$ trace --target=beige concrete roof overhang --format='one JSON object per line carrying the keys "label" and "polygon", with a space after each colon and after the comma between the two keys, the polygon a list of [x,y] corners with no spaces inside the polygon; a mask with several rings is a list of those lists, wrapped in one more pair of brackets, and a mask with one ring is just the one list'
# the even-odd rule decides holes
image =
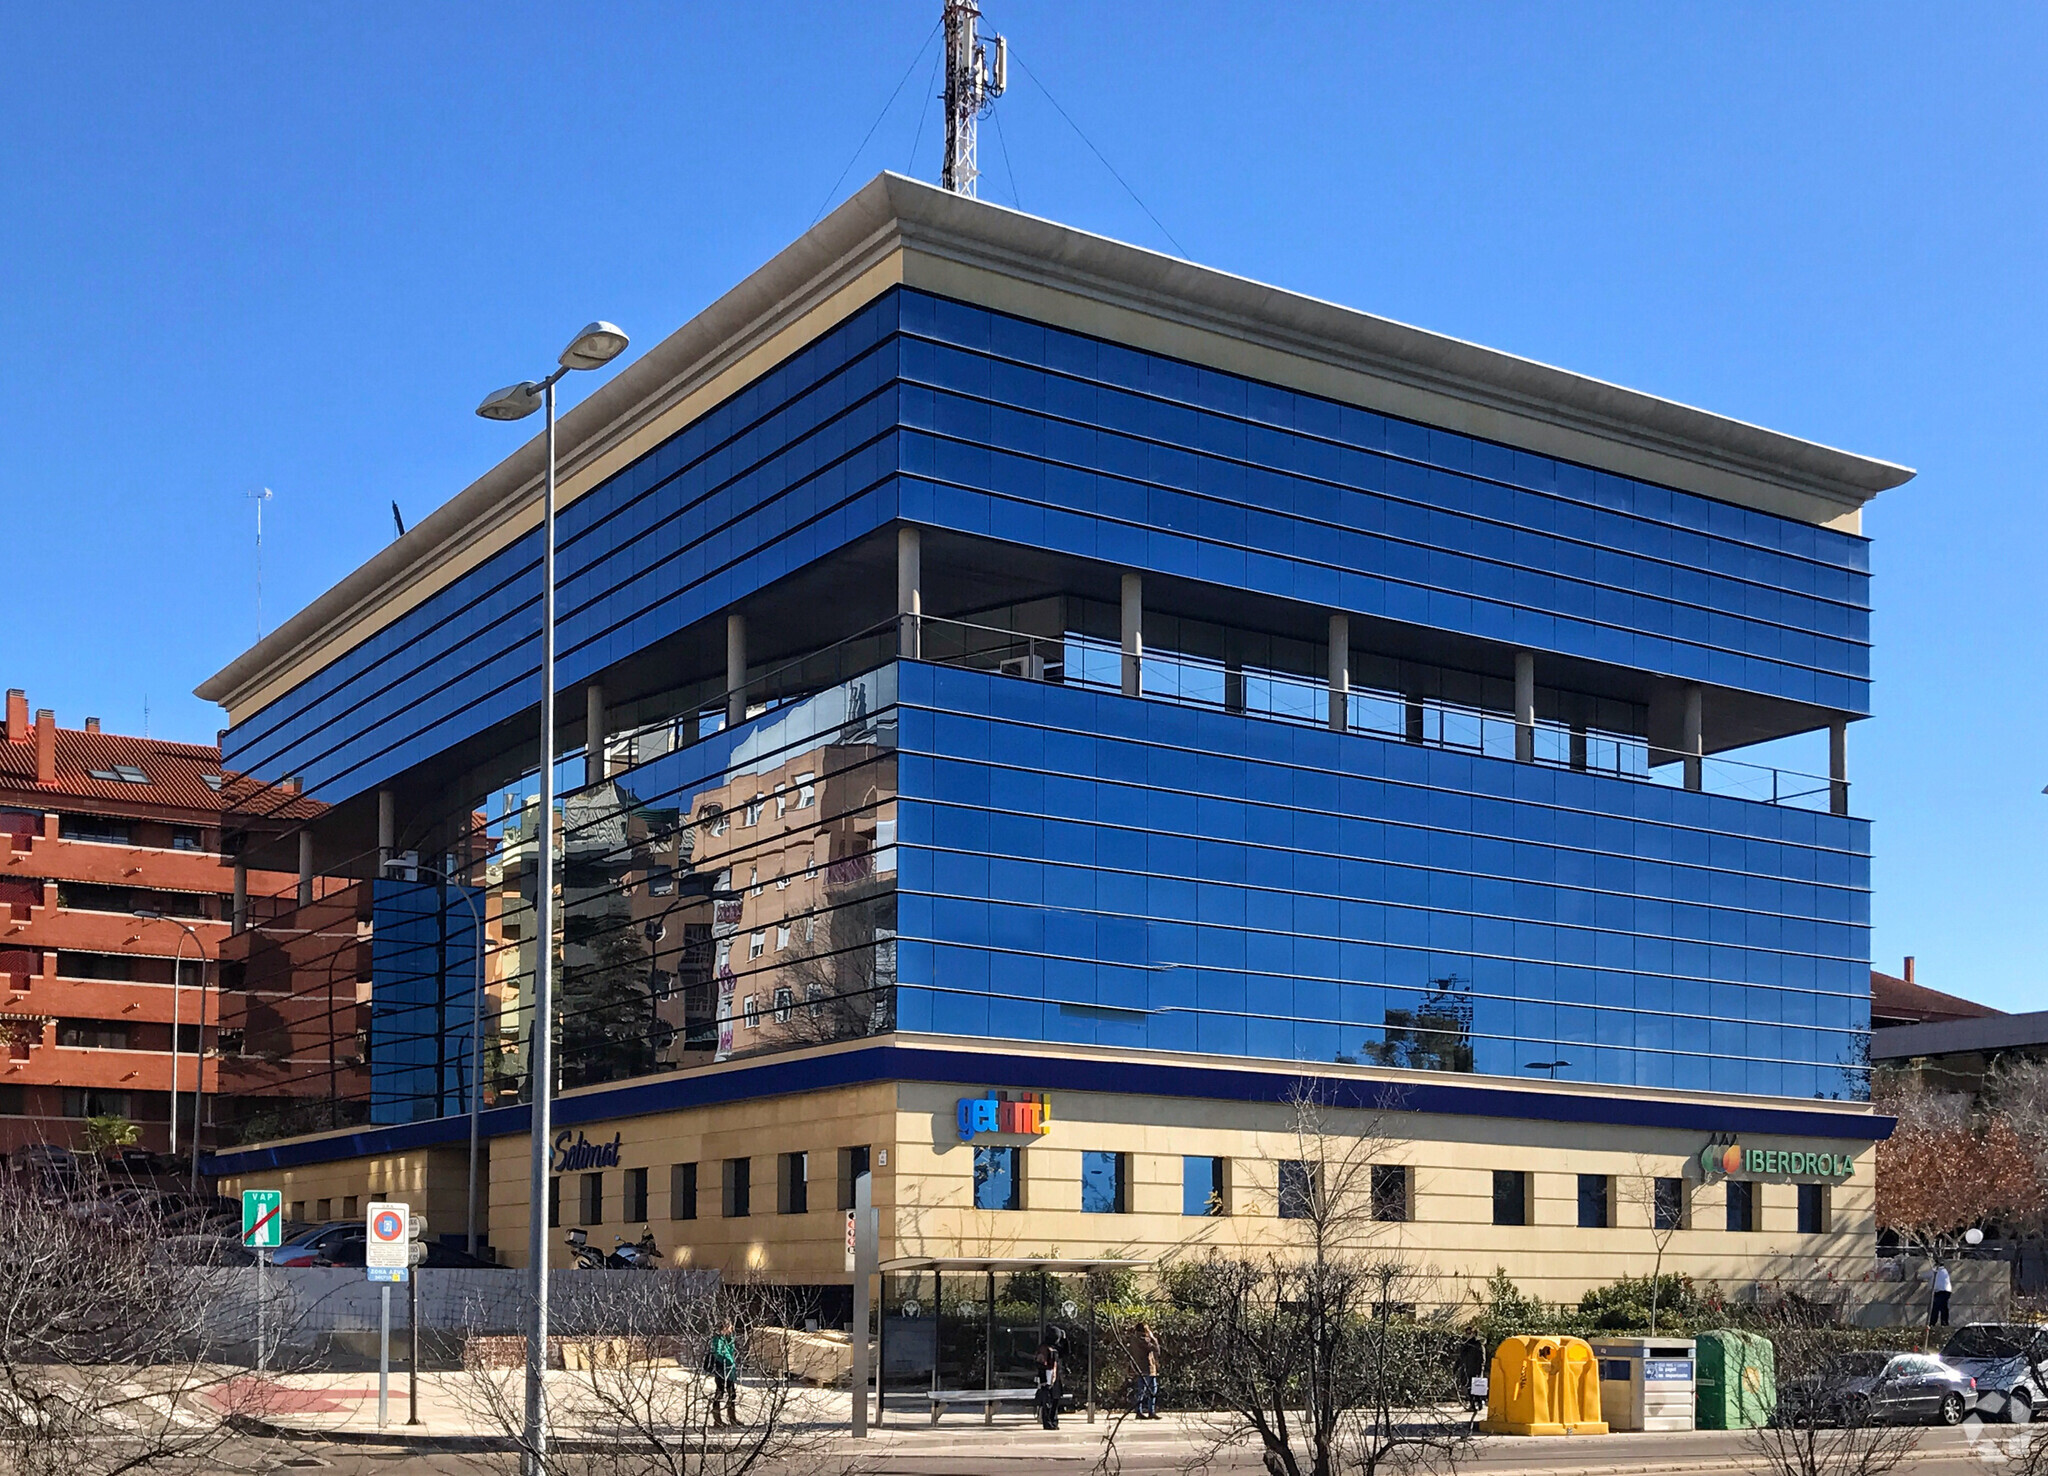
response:
{"label": "beige concrete roof overhang", "polygon": [[[560,503],[572,502],[893,285],[908,285],[1245,376],[1807,522],[1855,532],[1868,498],[1910,479],[1912,471],[995,206],[883,173],[746,279],[601,386],[560,420]],[[537,524],[541,440],[535,437],[195,690],[242,720]]]}

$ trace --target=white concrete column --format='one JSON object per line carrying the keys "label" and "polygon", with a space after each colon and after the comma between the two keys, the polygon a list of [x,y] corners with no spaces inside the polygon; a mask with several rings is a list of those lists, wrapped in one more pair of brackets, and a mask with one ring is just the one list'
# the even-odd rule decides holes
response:
{"label": "white concrete column", "polygon": [[1703,786],[1703,690],[1697,686],[1689,686],[1685,693],[1681,748],[1685,789],[1699,791]]}
{"label": "white concrete column", "polygon": [[593,681],[585,689],[586,758],[585,763],[585,784],[595,784],[606,778],[605,747],[608,734],[606,726],[604,690],[601,684]]}
{"label": "white concrete column", "polygon": [[1135,572],[1123,572],[1121,579],[1122,694],[1134,697],[1142,694],[1143,626],[1142,576]]}
{"label": "white concrete column", "polygon": [[1533,653],[1519,650],[1515,655],[1514,673],[1515,689],[1515,757],[1519,762],[1533,762],[1535,757],[1535,666]]}
{"label": "white concrete column", "polygon": [[[385,866],[395,854],[396,817],[394,792],[388,789],[380,789],[377,794],[378,812],[378,877],[385,876]],[[302,831],[302,844],[310,844],[309,838]],[[302,859],[302,867],[311,864]],[[311,853],[302,851],[302,858]]]}
{"label": "white concrete column", "polygon": [[1830,722],[1830,810],[1833,815],[1849,815],[1848,800],[1847,749],[1846,743],[1847,723],[1846,718],[1836,718]]}
{"label": "white concrete column", "polygon": [[1349,713],[1348,709],[1350,653],[1347,614],[1333,612],[1328,619],[1328,726],[1335,732],[1349,732]]}
{"label": "white concrete column", "polygon": [[301,907],[309,906],[313,900],[314,856],[312,834],[309,829],[301,829],[298,834],[298,864],[297,905]]}
{"label": "white concrete column", "polygon": [[734,610],[727,615],[726,646],[727,727],[735,727],[745,721],[747,705],[745,689],[748,663],[745,616]]}
{"label": "white concrete column", "polygon": [[898,528],[897,549],[897,611],[899,619],[899,654],[906,659],[920,659],[922,647],[921,531],[912,525]]}
{"label": "white concrete column", "polygon": [[248,890],[247,867],[244,861],[237,859],[233,867],[232,929],[236,932],[245,931],[248,925]]}

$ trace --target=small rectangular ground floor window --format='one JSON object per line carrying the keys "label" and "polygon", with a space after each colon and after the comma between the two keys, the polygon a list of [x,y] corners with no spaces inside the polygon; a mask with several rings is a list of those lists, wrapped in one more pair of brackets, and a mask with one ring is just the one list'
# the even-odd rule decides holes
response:
{"label": "small rectangular ground floor window", "polygon": [[1301,1161],[1279,1161],[1277,1177],[1277,1208],[1279,1217],[1291,1219],[1311,1219],[1315,1206],[1320,1166]]}
{"label": "small rectangular ground floor window", "polygon": [[1528,1176],[1525,1170],[1495,1170],[1493,1174],[1493,1223],[1498,1226],[1520,1226],[1528,1224]]}
{"label": "small rectangular ground floor window", "polygon": [[1195,1216],[1221,1216],[1228,1214],[1228,1158],[1207,1156],[1185,1156],[1183,1160],[1183,1214]]}
{"label": "small rectangular ground floor window", "polygon": [[1407,1222],[1411,1217],[1410,1191],[1411,1183],[1409,1171],[1406,1165],[1372,1165],[1371,1170],[1372,1215],[1377,1222]]}
{"label": "small rectangular ground floor window", "polygon": [[1750,1232],[1756,1229],[1756,1186],[1753,1182],[1729,1179],[1725,1184],[1726,1198],[1726,1228],[1732,1232]]}
{"label": "small rectangular ground floor window", "polygon": [[871,1152],[870,1145],[858,1145],[838,1149],[838,1207],[842,1210],[854,1208],[856,1179],[861,1175],[870,1172]]}
{"label": "small rectangular ground floor window", "polygon": [[1612,1225],[1611,1211],[1612,1207],[1611,1180],[1608,1176],[1581,1174],[1577,1176],[1578,1222],[1579,1228],[1606,1228]]}
{"label": "small rectangular ground floor window", "polygon": [[1128,1211],[1128,1177],[1129,1155],[1120,1152],[1088,1151],[1082,1154],[1081,1208],[1083,1212],[1120,1214]]}
{"label": "small rectangular ground floor window", "polygon": [[586,1226],[601,1224],[603,1219],[603,1174],[598,1172],[581,1174],[579,1201],[579,1223]]}
{"label": "small rectangular ground floor window", "polygon": [[1684,1228],[1687,1203],[1686,1181],[1682,1178],[1670,1177],[1657,1177],[1654,1182],[1653,1226],[1658,1231],[1673,1231]]}
{"label": "small rectangular ground floor window", "polygon": [[778,1212],[785,1214],[805,1214],[808,1209],[808,1154],[804,1152],[791,1152],[780,1155],[778,1184]]}
{"label": "small rectangular ground floor window", "polygon": [[698,1163],[690,1162],[670,1165],[670,1219],[680,1221],[697,1219],[698,1181]]}
{"label": "small rectangular ground floor window", "polygon": [[977,1209],[1016,1210],[1023,1208],[1023,1154],[1018,1148],[1009,1146],[982,1146],[974,1148],[974,1204]]}
{"label": "small rectangular ground floor window", "polygon": [[744,1218],[750,1216],[751,1182],[751,1160],[747,1158],[723,1160],[722,1209],[724,1218]]}
{"label": "small rectangular ground floor window", "polygon": [[624,1170],[624,1193],[622,1217],[626,1222],[645,1222],[648,1217],[648,1171],[644,1166]]}
{"label": "small rectangular ground floor window", "polygon": [[1830,1204],[1829,1185],[1815,1183],[1798,1184],[1798,1231],[1802,1234],[1820,1234],[1830,1230]]}

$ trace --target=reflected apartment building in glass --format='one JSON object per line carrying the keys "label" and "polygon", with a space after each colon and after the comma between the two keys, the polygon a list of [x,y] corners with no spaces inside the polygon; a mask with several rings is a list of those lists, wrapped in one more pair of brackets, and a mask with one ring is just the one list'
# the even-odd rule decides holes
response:
{"label": "reflected apartment building in glass", "polygon": [[370,1022],[335,1047],[335,1086],[305,1131],[223,1151],[223,1183],[281,1185],[299,1218],[334,1216],[375,1193],[424,1199],[436,1234],[462,1230],[470,1104],[480,1106],[488,1239],[515,1262],[525,1246],[533,858],[544,832],[560,850],[556,1221],[633,1239],[645,1223],[679,1258],[808,1286],[842,1285],[840,1212],[856,1172],[873,1172],[887,1256],[1222,1246],[1282,1232],[1302,1192],[1288,1100],[1306,1088],[1384,1147],[1374,1195],[1390,1233],[1456,1273],[1510,1272],[1551,1297],[1650,1263],[1653,1222],[1681,1224],[1665,1266],[1724,1279],[1868,1252],[1873,1232],[1867,1095],[1869,826],[1851,803],[1845,729],[1869,712],[1867,500],[1910,472],[884,175],[564,417],[560,557],[563,798],[545,822],[533,803],[538,701],[538,442],[523,447],[200,689],[229,710],[224,761],[321,817],[281,842],[254,825],[242,862],[349,880],[360,899],[340,964],[294,953],[289,970],[353,970]]}

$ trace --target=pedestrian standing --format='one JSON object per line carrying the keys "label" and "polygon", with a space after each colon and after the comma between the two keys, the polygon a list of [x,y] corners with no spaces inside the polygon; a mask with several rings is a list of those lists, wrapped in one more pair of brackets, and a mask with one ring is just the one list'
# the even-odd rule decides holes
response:
{"label": "pedestrian standing", "polygon": [[1938,1325],[1946,1327],[1951,1323],[1949,1311],[1952,1292],[1952,1277],[1947,1265],[1938,1260],[1927,1275],[1931,1283],[1932,1295],[1928,1325],[1932,1327]]}
{"label": "pedestrian standing", "polygon": [[738,1355],[733,1322],[728,1318],[722,1323],[718,1332],[711,1340],[705,1356],[704,1370],[712,1374],[714,1380],[711,1410],[712,1421],[715,1426],[722,1426],[728,1422],[735,1426],[739,1424],[736,1405]]}
{"label": "pedestrian standing", "polygon": [[1157,1404],[1160,1367],[1160,1340],[1149,1322],[1141,1322],[1138,1327],[1138,1370],[1135,1382],[1134,1416],[1139,1419],[1158,1419]]}
{"label": "pedestrian standing", "polygon": [[1049,1339],[1040,1347],[1037,1363],[1039,1382],[1036,1398],[1043,1428],[1054,1431],[1058,1428],[1059,1405],[1061,1396],[1060,1383],[1060,1361],[1057,1346]]}

